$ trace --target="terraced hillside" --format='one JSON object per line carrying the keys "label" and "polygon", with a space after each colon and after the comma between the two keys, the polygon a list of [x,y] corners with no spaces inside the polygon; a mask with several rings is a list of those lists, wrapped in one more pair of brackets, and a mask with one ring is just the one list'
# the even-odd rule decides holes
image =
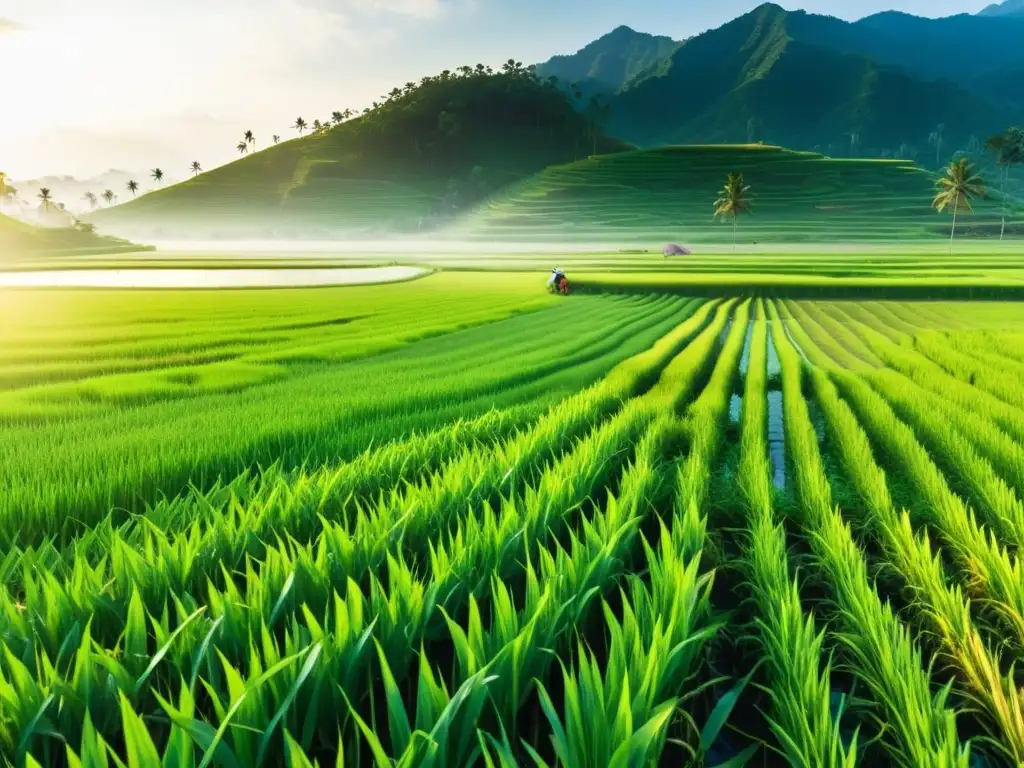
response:
{"label": "terraced hillside", "polygon": [[88,216],[103,230],[156,239],[224,239],[323,238],[421,232],[490,192],[551,165],[584,156],[585,152],[617,150],[624,145],[600,136],[560,90],[521,66],[493,73],[482,66],[456,74],[445,72],[393,91],[387,99],[353,119],[327,125],[316,133],[267,146],[269,137],[262,137],[251,154],[183,182]]}
{"label": "terraced hillside", "polygon": [[[949,236],[949,218],[938,215],[930,208],[935,178],[907,161],[838,159],[761,145],[671,147],[595,157],[547,169],[497,196],[443,232],[448,237],[480,240],[635,244],[677,242],[732,242],[732,223],[713,220],[713,204],[730,172],[742,172],[753,199],[753,214],[740,219],[738,237],[742,245],[771,242],[813,243],[925,239]],[[977,204],[977,215],[960,219],[959,236],[998,235],[1000,205],[994,198]]]}
{"label": "terraced hillside", "polygon": [[142,247],[122,239],[101,236],[89,231],[83,231],[74,227],[48,228],[34,226],[0,214],[0,264],[25,257],[35,257],[43,255],[86,255],[92,253],[113,253],[143,250]]}
{"label": "terraced hillside", "polygon": [[[733,763],[811,765],[1016,765],[1024,760],[1021,692],[1013,670],[1024,642],[1018,555],[1024,542],[1024,305],[687,298],[681,295],[597,295],[531,303],[526,292],[482,281],[470,292],[458,275],[417,296],[434,278],[399,286],[319,292],[305,310],[285,295],[239,291],[226,307],[205,293],[154,294],[138,304],[76,293],[62,313],[29,311],[45,297],[21,292],[22,318],[0,352],[5,389],[37,401],[38,410],[0,413],[0,521],[0,755],[18,765],[333,765],[339,762],[456,765],[672,765]],[[173,391],[81,385],[133,365],[153,376],[172,364],[203,368],[218,351],[253,365],[283,365],[279,379],[244,382],[233,392],[210,391],[202,374]],[[106,301],[84,329],[75,318]],[[250,310],[267,303],[265,323]]]}

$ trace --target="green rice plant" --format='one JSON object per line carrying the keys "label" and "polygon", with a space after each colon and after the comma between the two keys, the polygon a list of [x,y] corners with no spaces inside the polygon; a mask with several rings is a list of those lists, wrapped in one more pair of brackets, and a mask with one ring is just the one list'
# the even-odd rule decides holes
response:
{"label": "green rice plant", "polygon": [[985,391],[1018,408],[1024,407],[1024,387],[1020,386],[1020,377],[984,364],[963,353],[950,348],[948,344],[943,342],[943,337],[934,333],[923,333],[915,336],[914,347],[957,378]]}
{"label": "green rice plant", "polygon": [[[471,480],[475,493],[488,491],[484,480],[491,471],[505,489],[514,487],[515,479],[560,453],[592,422],[599,421],[616,408],[623,399],[641,393],[666,363],[702,327],[712,305],[706,305],[648,350],[621,363],[604,380],[559,404],[529,429],[511,436],[496,449],[482,450],[495,434],[508,433],[514,426],[513,416],[494,413],[369,451],[342,465],[313,472],[285,472],[276,466],[257,478],[245,473],[227,486],[206,492],[195,489],[188,495],[156,505],[143,520],[116,533],[125,545],[144,546],[145,536],[156,528],[169,533],[198,521],[209,535],[222,540],[226,517],[233,520],[233,541],[254,536],[262,540],[284,526],[299,540],[313,537],[322,519],[351,521],[357,510],[373,504],[372,495],[376,489],[393,487],[426,474],[429,487],[437,487],[444,477],[455,478],[456,484],[447,495],[472,503],[472,496],[462,497],[459,489]],[[73,558],[88,557],[91,562],[110,551],[112,534],[109,524],[76,540],[74,549],[66,550]],[[391,499],[399,508],[423,504],[425,486],[422,482]],[[484,439],[484,446],[465,446],[465,442]],[[223,545],[237,552],[239,545],[224,540]],[[202,541],[195,546],[210,552]],[[181,583],[174,589],[187,589]]]}
{"label": "green rice plant", "polygon": [[857,325],[857,330],[889,367],[905,375],[921,387],[942,396],[948,403],[957,405],[963,410],[979,413],[992,420],[999,428],[1018,441],[1024,441],[1024,412],[993,395],[956,378],[919,352],[907,347],[890,343],[879,334],[862,325]]}
{"label": "green rice plant", "polygon": [[816,303],[779,302],[786,311],[783,315],[789,320],[800,323],[820,348],[827,352],[842,367],[852,370],[861,370],[867,367],[878,367],[881,363],[860,338],[845,325],[836,321],[824,312],[819,312]]}
{"label": "green rice plant", "polygon": [[[190,485],[209,488],[219,478],[278,461],[292,467],[351,458],[380,436],[398,436],[499,407],[539,401],[542,408],[596,380],[617,362],[647,347],[676,325],[679,310],[690,302],[669,296],[651,303],[611,297],[585,297],[552,309],[427,340],[390,353],[338,365],[300,364],[307,375],[254,387],[231,396],[203,395],[131,409],[102,404],[71,420],[43,417],[43,421],[0,423],[0,452],[9,471],[10,485],[0,501],[0,520],[8,509],[20,523],[3,527],[19,531],[19,543],[33,544],[55,533],[71,534],[118,506],[139,510],[159,495],[176,495]],[[552,326],[560,330],[552,341]],[[45,454],[47,461],[32,460]]]}
{"label": "green rice plant", "polygon": [[[838,635],[852,672],[867,685],[878,708],[876,717],[892,759],[903,765],[968,765],[968,748],[958,743],[954,714],[947,707],[949,686],[932,698],[929,671],[922,667],[921,651],[914,645],[906,628],[896,618],[889,604],[881,601],[868,576],[866,557],[853,538],[849,526],[832,502],[830,486],[823,466],[815,434],[802,393],[802,368],[800,359],[786,333],[772,334],[782,366],[782,383],[787,445],[792,456],[800,507],[815,560],[831,588],[838,612],[837,619],[845,629]],[[775,307],[770,306],[770,314],[776,319]]]}
{"label": "green rice plant", "polygon": [[1013,342],[998,342],[1002,333],[991,331],[968,331],[960,330],[954,331],[931,331],[928,335],[939,340],[949,348],[987,366],[994,368],[1002,374],[1015,374],[1019,376],[1024,369],[1014,353],[1004,354],[999,351],[1000,347],[1004,349],[1014,347]]}
{"label": "green rice plant", "polygon": [[948,487],[945,478],[911,428],[899,419],[887,402],[868,385],[860,379],[835,373],[835,381],[858,415],[865,430],[881,451],[901,467],[925,502],[921,509],[928,523],[934,527],[949,545],[956,560],[966,573],[970,590],[985,600],[985,606],[994,611],[1014,634],[1014,643],[1019,646],[1024,642],[1024,574],[1019,558],[1011,556],[993,532],[980,525],[974,512]]}
{"label": "green rice plant", "polygon": [[[583,535],[571,534],[571,555],[558,568],[546,567],[549,578],[541,582],[530,576],[527,583],[564,583],[564,574],[590,571],[589,560],[581,546],[585,542],[592,551],[605,552],[610,561],[622,563],[633,539],[639,515],[646,515],[647,499],[656,495],[660,481],[656,458],[659,444],[675,429],[673,418],[664,416],[652,424],[638,448],[636,460],[623,475],[618,499],[610,497],[606,505],[592,519],[583,521]],[[669,573],[676,573],[675,581],[690,587],[683,591],[660,588],[653,592],[646,591],[642,582],[633,582],[633,592],[636,602],[646,607],[642,615],[663,621],[665,616],[676,616],[688,635],[697,614],[693,612],[702,604],[701,613],[706,612],[708,579],[697,579],[698,568],[692,552],[687,559],[691,565],[682,568],[685,561],[678,556],[655,567],[654,551],[646,546],[651,573],[660,573],[665,580]],[[693,356],[699,352],[708,357],[714,346],[700,341],[718,339],[726,313],[719,312],[718,319],[665,370],[658,384],[648,397],[641,398],[634,404],[638,410],[656,408],[661,401],[676,402],[680,397],[667,394],[671,385],[688,390],[694,377],[705,366]],[[501,513],[499,528],[509,528],[509,534],[519,532],[523,540],[542,542],[559,530],[556,521],[546,514],[534,528],[528,522],[522,527],[522,509],[513,509],[506,506]],[[482,662],[469,660],[486,658],[487,637],[479,628],[478,621],[471,621],[471,627],[478,627],[476,642],[469,638],[458,641],[464,674],[478,668]],[[579,619],[579,611],[585,606],[590,587],[574,590],[575,598],[565,595],[552,601],[550,605],[572,605],[573,624]],[[674,660],[669,666],[675,679],[686,680],[692,673],[697,645],[686,654],[691,660],[682,666],[678,652],[667,655]],[[730,337],[730,354],[723,357],[716,371],[726,365],[735,366],[742,345],[744,325],[737,325]],[[498,708],[500,723],[515,723],[515,713],[524,693],[517,690],[514,698]],[[663,556],[674,550],[682,554],[689,539],[673,537],[663,525]],[[526,665],[531,655],[523,650],[516,657],[522,666],[516,671],[500,677],[519,681],[530,668]],[[524,505],[525,509],[559,509],[567,505],[535,502]],[[698,586],[704,597],[694,603],[679,600],[680,594],[694,594]],[[517,623],[506,620],[495,622],[494,632],[507,627],[525,625],[525,620]],[[561,479],[559,485],[552,487],[552,493],[577,473],[558,473],[553,477]],[[465,541],[478,541],[486,537],[479,533],[460,537]],[[507,548],[492,547],[495,558],[508,555]],[[539,553],[541,563],[553,563],[542,548]],[[677,375],[672,368],[690,375],[686,378]],[[692,605],[685,613],[679,613],[682,605]],[[480,649],[471,657],[467,654],[470,648]],[[542,669],[550,660],[541,655]],[[497,642],[509,643],[513,639],[507,636]],[[667,570],[669,562],[676,564],[673,571]],[[535,588],[527,590],[527,594],[538,594]],[[671,541],[676,544],[668,550],[664,549]],[[461,630],[452,628],[457,639]],[[559,559],[566,551],[558,548]],[[508,541],[508,535],[495,538]],[[665,614],[656,608],[664,605]],[[676,532],[684,527],[672,526]],[[499,603],[509,605],[507,598]],[[703,536],[703,525],[698,535]],[[684,367],[680,360],[689,363]],[[528,563],[534,558],[528,555]],[[692,638],[687,644],[694,645]]]}
{"label": "green rice plant", "polygon": [[[555,542],[553,552],[542,547],[532,556],[528,545],[525,563],[526,599],[522,609],[516,612],[511,594],[500,578],[502,570],[498,564],[489,581],[494,613],[490,629],[484,629],[476,599],[470,594],[468,628],[464,629],[447,617],[458,660],[459,680],[469,679],[472,675],[485,674],[496,681],[491,685],[491,699],[502,728],[515,732],[518,711],[533,687],[529,680],[541,677],[553,659],[545,649],[555,646],[558,637],[581,621],[591,597],[607,592],[620,572],[635,537],[639,518],[647,514],[659,480],[657,452],[672,419],[663,418],[653,424],[638,447],[637,458],[624,472],[618,498],[609,495],[606,505],[582,520],[578,531],[570,532],[568,549]],[[698,577],[696,563],[684,575],[703,596],[699,603],[707,609],[709,577]],[[677,657],[669,666],[676,668],[698,651],[698,641],[692,638],[686,655]],[[692,611],[682,612],[682,601],[672,613],[689,627],[696,619]],[[529,531],[523,527],[511,540],[534,541]],[[552,505],[526,504],[536,516]]]}
{"label": "green rice plant", "polygon": [[822,646],[825,631],[816,632],[813,614],[805,615],[801,604],[798,582],[790,578],[785,532],[774,516],[769,462],[766,449],[767,433],[766,387],[767,331],[763,306],[758,302],[752,333],[741,418],[742,431],[737,481],[751,517],[743,565],[758,612],[754,633],[764,652],[768,667],[772,705],[769,722],[782,754],[791,766],[854,766],[856,759],[856,739],[846,748],[839,732],[839,718],[831,714],[830,661],[823,662]]}
{"label": "green rice plant", "polygon": [[[212,617],[220,624],[222,639],[215,646],[219,653],[244,661],[246,648],[266,631],[268,623],[289,624],[296,605],[309,606],[305,624],[313,627],[311,617],[318,616],[317,604],[323,605],[334,584],[343,585],[345,575],[361,571],[345,565],[345,557],[352,557],[353,549],[325,530],[315,549],[292,544],[266,548],[259,569],[246,565],[245,592],[238,590],[229,579],[223,581],[227,591],[222,596],[210,585],[208,600]],[[396,603],[380,600],[387,594],[372,583],[364,598],[362,590],[352,593],[352,583],[349,579],[349,605],[369,604],[359,614],[375,616],[375,635],[396,669],[404,669],[408,664],[410,630],[423,635],[440,586],[432,582],[420,583],[403,560],[387,555],[387,581],[391,593],[401,590],[406,596]],[[598,469],[600,479],[595,478],[593,487],[576,482],[577,495],[566,499],[564,505],[571,509],[605,481],[609,452],[583,452],[579,455],[592,456],[590,463],[563,467],[554,477],[584,477],[590,465]],[[142,567],[143,559],[135,554],[138,562],[124,575],[137,584],[154,570]],[[132,555],[129,547],[115,547],[115,562],[126,563]],[[649,419],[637,404],[632,422],[622,422],[628,428]],[[556,499],[543,500],[536,510],[549,516]],[[486,539],[474,537],[468,540],[482,550]],[[549,530],[552,521],[545,517],[545,524],[536,526],[538,530]],[[215,677],[209,665],[204,665],[205,677]],[[179,561],[172,556],[156,560],[171,563]],[[552,576],[567,569],[563,561],[559,571],[551,571]],[[250,606],[249,610],[241,611],[235,606]],[[564,487],[551,482],[552,490]],[[650,477],[656,479],[658,474],[648,471]],[[705,333],[715,334],[718,330],[713,328]],[[411,609],[418,606],[415,619]],[[234,638],[226,644],[224,636]],[[339,609],[337,615],[348,615]],[[54,631],[51,642],[58,637]],[[348,690],[355,691],[354,682]]]}
{"label": "green rice plant", "polygon": [[[914,532],[908,512],[897,513],[890,495],[885,475],[876,462],[868,437],[851,408],[841,400],[835,386],[822,371],[812,371],[812,382],[846,473],[864,502],[869,516],[870,529],[881,543],[895,570],[914,596],[913,611],[928,628],[932,638],[941,648],[942,656],[961,678],[959,686],[989,725],[992,738],[1018,763],[1024,756],[1024,706],[1012,672],[1004,676],[1000,658],[983,640],[971,617],[970,604],[958,586],[949,584],[940,555],[932,547],[927,532]],[[984,549],[975,554],[979,561],[986,559]]]}
{"label": "green rice plant", "polygon": [[[622,594],[623,619],[620,623],[606,604],[604,613],[610,634],[609,659],[602,675],[593,656],[580,645],[575,670],[562,665],[564,698],[561,716],[544,687],[540,687],[543,708],[552,728],[552,742],[559,765],[619,764],[646,765],[663,749],[672,714],[684,696],[686,684],[696,669],[695,649],[686,652],[687,663],[680,665],[680,653],[693,643],[693,615],[708,613],[708,585],[695,578],[707,525],[703,510],[711,465],[720,443],[732,385],[746,336],[750,302],[741,305],[705,389],[689,408],[681,426],[690,439],[690,453],[679,469],[671,530],[661,525],[661,565],[656,560],[655,551],[645,543],[651,589],[634,577],[630,596]],[[667,563],[675,566],[677,590],[664,590]],[[676,621],[680,605],[689,606],[681,634]],[[696,751],[706,751],[712,737],[703,735]],[[697,639],[698,647],[714,633],[712,626]],[[547,764],[532,747],[529,752],[539,766]],[[582,713],[603,713],[601,718]],[[672,379],[665,375],[661,381],[666,384]]]}
{"label": "green rice plant", "polygon": [[893,342],[898,344],[908,340],[919,329],[906,323],[891,312],[888,303],[882,302],[869,303],[865,302],[843,301],[845,302],[830,302],[822,305],[822,310],[841,323],[854,326],[853,331],[858,326],[866,326],[881,334]]}
{"label": "green rice plant", "polygon": [[1024,506],[1013,489],[997,473],[996,469],[979,449],[983,444],[990,453],[1003,460],[999,463],[1014,470],[1014,481],[1024,477],[1024,450],[983,416],[948,404],[944,399],[921,388],[901,376],[890,371],[880,371],[869,378],[877,391],[886,398],[899,416],[914,429],[931,454],[937,456],[966,487],[985,516],[985,521],[1001,540],[1018,549],[1024,546]]}

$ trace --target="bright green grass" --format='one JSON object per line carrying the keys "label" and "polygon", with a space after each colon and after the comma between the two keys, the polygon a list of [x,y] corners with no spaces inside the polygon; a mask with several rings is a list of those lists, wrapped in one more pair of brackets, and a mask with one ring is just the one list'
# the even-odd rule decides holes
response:
{"label": "bright green grass", "polygon": [[[935,177],[905,160],[834,160],[817,154],[756,146],[688,146],[671,147],[600,156],[548,169],[517,184],[446,229],[444,235],[456,238],[502,241],[649,243],[653,241],[689,243],[732,242],[732,224],[713,220],[713,203],[730,172],[743,172],[753,203],[753,215],[742,217],[738,232],[739,243],[892,241],[948,236],[949,220],[930,209]],[[959,222],[963,232],[971,228],[998,235],[999,205],[992,200],[978,202],[978,215]]]}
{"label": "bright green grass", "polygon": [[556,305],[558,300],[538,288],[537,279],[527,275],[508,275],[499,282],[482,281],[468,274],[444,273],[418,281],[382,287],[362,286],[316,289],[196,291],[0,290],[0,322],[6,331],[0,341],[0,402],[27,404],[41,399],[45,393],[25,387],[65,382],[57,390],[65,401],[77,391],[130,391],[148,381],[176,383],[175,389],[196,394],[221,382],[258,379],[261,366],[272,379],[283,373],[282,364],[335,362],[380,353],[426,337]]}
{"label": "bright green grass", "polygon": [[679,297],[581,297],[572,301],[556,301],[522,279],[484,285],[457,274],[402,285],[317,291],[259,291],[152,293],[15,292],[21,308],[6,305],[17,321],[2,350],[4,391],[0,393],[0,457],[8,485],[0,500],[0,519],[37,513],[58,531],[66,518],[82,519],[116,505],[136,510],[162,493],[177,493],[190,482],[202,485],[254,466],[280,461],[290,466],[354,456],[369,444],[497,407],[522,407],[528,416],[596,378],[622,358],[645,348],[679,321],[687,300]]}
{"label": "bright green grass", "polygon": [[[442,275],[403,285],[295,291],[9,291],[5,354],[55,355],[36,383],[11,386],[9,396],[41,395],[36,408],[0,415],[0,762],[60,768],[66,765],[334,765],[342,747],[347,764],[451,765],[556,766],[606,765],[627,752],[635,765],[717,765],[742,755],[755,765],[810,753],[808,764],[851,765],[853,752],[866,765],[968,764],[983,749],[1017,764],[1024,756],[1020,689],[1009,670],[1023,658],[1024,600],[1016,574],[1024,530],[1019,441],[1024,432],[1024,303],[693,299],[674,292],[546,297],[532,275]],[[234,358],[180,367],[197,372],[166,390],[149,386],[166,368],[83,374],[92,354],[146,360],[169,348],[216,349],[219,339]],[[372,318],[362,333],[323,320],[347,303]],[[767,439],[784,435],[786,478],[773,488]],[[305,319],[332,351],[315,362],[286,352],[309,344]],[[393,347],[375,353],[366,340],[391,335]],[[202,376],[235,382],[221,391]],[[912,598],[888,607],[900,587]],[[239,351],[271,350],[273,361]],[[413,331],[437,323],[428,339]],[[917,487],[926,505],[905,497]]]}

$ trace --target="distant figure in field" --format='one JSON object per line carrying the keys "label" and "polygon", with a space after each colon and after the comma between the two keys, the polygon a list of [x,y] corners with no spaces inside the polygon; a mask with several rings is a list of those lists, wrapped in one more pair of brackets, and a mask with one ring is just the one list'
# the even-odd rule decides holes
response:
{"label": "distant figure in field", "polygon": [[692,252],[688,249],[677,244],[666,244],[663,249],[663,257],[683,255],[691,255]]}

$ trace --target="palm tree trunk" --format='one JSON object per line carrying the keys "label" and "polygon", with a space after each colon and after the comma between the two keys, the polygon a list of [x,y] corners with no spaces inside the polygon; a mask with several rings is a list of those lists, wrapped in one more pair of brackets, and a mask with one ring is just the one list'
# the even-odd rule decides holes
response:
{"label": "palm tree trunk", "polygon": [[1006,208],[1006,186],[1008,179],[1009,166],[1007,165],[1004,169],[1003,177],[1001,185],[1002,204],[1001,227],[999,240],[1002,242],[1005,230]]}
{"label": "palm tree trunk", "polygon": [[733,250],[734,254],[736,250],[737,238],[737,234],[738,218],[734,213],[734,227]]}
{"label": "palm tree trunk", "polygon": [[955,234],[956,219],[958,206],[959,196],[958,192],[955,200],[953,214],[949,252],[952,254],[953,241]]}

